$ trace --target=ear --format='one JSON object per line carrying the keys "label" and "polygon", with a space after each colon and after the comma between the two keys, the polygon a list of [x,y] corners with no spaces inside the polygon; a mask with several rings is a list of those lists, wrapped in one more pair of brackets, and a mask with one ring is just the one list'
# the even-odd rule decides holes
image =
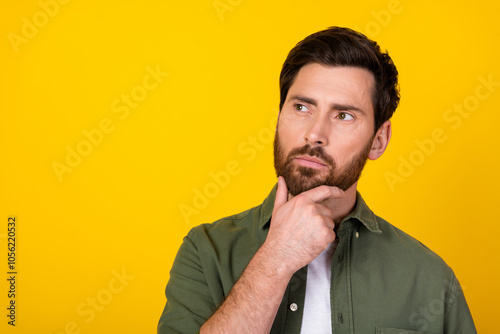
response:
{"label": "ear", "polygon": [[377,131],[375,135],[373,140],[371,149],[368,156],[369,160],[375,160],[379,158],[385,151],[391,138],[392,133],[392,129],[390,120],[385,121]]}

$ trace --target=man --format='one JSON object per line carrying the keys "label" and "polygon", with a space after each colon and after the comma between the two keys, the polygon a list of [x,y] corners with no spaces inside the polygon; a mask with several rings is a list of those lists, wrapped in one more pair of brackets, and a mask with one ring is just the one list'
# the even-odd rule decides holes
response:
{"label": "man", "polygon": [[361,34],[345,28],[333,27],[309,36],[292,49],[285,62],[280,77],[280,110],[275,139],[275,167],[279,182],[261,205],[240,214],[192,229],[184,240],[174,262],[166,292],[167,302],[158,327],[158,333],[308,333],[476,333],[475,328],[461,288],[451,269],[434,253],[414,239],[374,214],[365,203],[355,188],[367,158],[373,161],[383,154],[391,137],[391,117],[399,102],[397,70],[388,54],[381,52],[378,45]]}

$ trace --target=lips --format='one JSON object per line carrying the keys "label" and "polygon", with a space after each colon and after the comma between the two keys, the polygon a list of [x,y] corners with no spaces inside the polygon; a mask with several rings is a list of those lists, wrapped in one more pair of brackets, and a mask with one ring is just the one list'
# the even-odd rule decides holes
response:
{"label": "lips", "polygon": [[301,155],[303,156],[298,156],[293,159],[299,164],[299,165],[316,169],[327,168],[328,168],[327,164],[320,159],[307,155]]}

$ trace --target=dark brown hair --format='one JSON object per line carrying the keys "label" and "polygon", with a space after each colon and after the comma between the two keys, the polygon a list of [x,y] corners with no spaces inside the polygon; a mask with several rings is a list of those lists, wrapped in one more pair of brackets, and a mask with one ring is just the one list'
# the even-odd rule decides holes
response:
{"label": "dark brown hair", "polygon": [[399,102],[398,72],[392,60],[387,52],[381,52],[379,45],[362,34],[348,28],[336,27],[331,28],[314,33],[298,43],[289,53],[283,65],[280,77],[280,111],[286,99],[287,94],[300,68],[308,63],[317,63],[329,66],[349,66],[367,69],[375,76],[375,87],[372,98],[375,115],[375,131],[387,120],[391,118]]}

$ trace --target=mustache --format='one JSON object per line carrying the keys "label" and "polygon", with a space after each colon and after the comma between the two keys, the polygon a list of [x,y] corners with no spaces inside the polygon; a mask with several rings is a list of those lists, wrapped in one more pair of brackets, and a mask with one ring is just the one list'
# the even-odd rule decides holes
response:
{"label": "mustache", "polygon": [[304,155],[308,155],[314,157],[316,157],[320,159],[329,165],[332,166],[334,165],[334,161],[333,158],[326,153],[325,152],[322,147],[318,146],[312,147],[307,144],[301,147],[292,149],[288,155],[288,159],[289,161],[293,159],[294,157]]}

